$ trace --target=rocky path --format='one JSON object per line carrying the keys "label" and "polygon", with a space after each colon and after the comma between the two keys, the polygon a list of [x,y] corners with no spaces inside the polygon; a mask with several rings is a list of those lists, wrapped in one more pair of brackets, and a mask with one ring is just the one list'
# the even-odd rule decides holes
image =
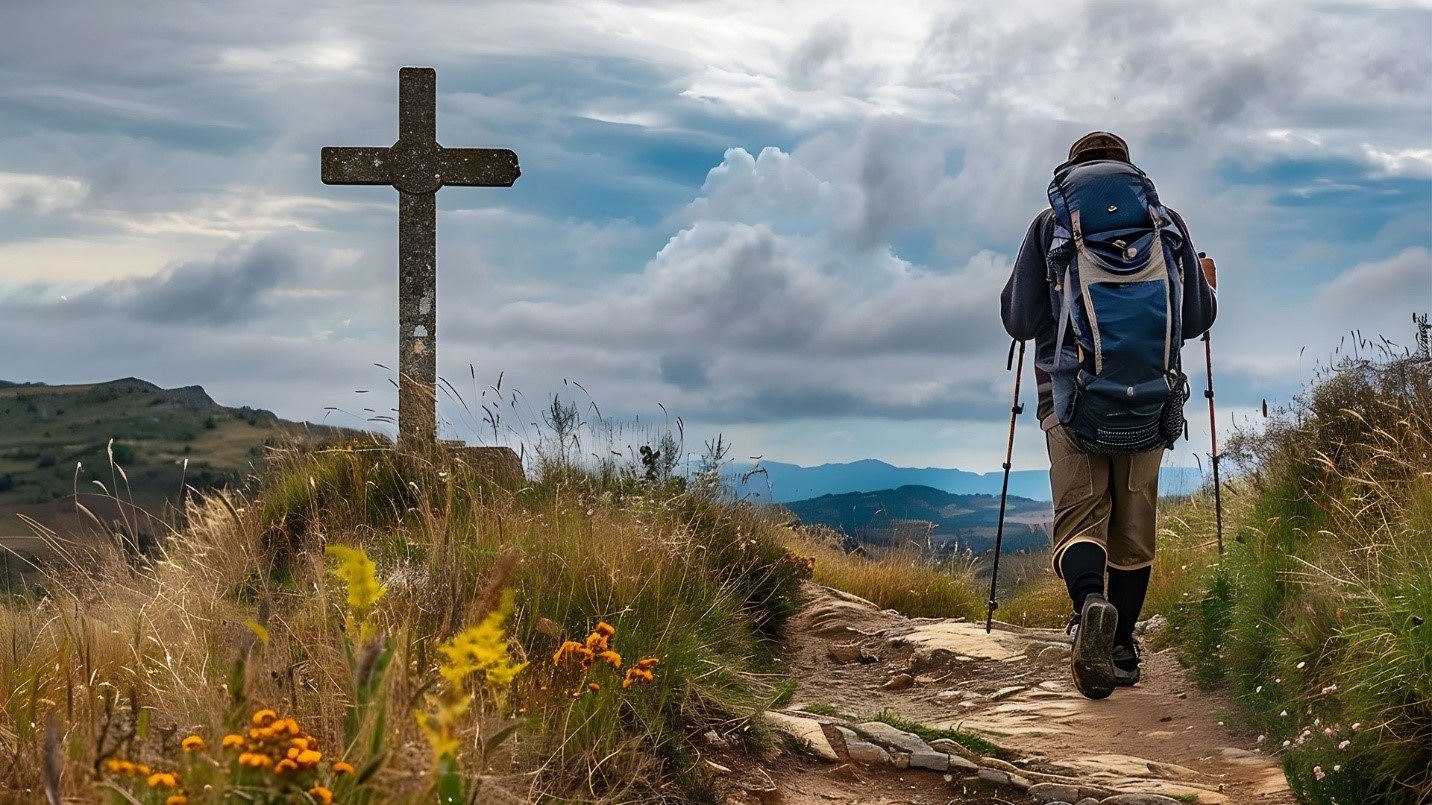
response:
{"label": "rocky path", "polygon": [[[1098,702],[1082,698],[1069,681],[1067,643],[1058,630],[1026,629],[996,622],[991,635],[979,624],[908,618],[836,591],[814,587],[807,606],[788,626],[785,658],[799,684],[791,704],[767,715],[770,724],[790,736],[789,750],[761,762],[725,749],[714,735],[708,760],[717,771],[725,802],[794,805],[841,803],[1068,803],[1072,805],[1171,805],[1175,803],[1295,803],[1276,760],[1258,751],[1254,737],[1230,729],[1231,704],[1219,695],[1197,690],[1170,653],[1147,653],[1142,683]],[[986,738],[992,746],[977,752],[945,739],[928,741],[875,720],[881,712],[932,728],[954,728]]]}

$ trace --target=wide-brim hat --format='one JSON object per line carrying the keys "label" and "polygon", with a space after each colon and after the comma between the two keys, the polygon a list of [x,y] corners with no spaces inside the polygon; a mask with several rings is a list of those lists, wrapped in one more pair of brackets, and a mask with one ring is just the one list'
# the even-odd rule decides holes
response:
{"label": "wide-brim hat", "polygon": [[1092,159],[1114,159],[1130,162],[1128,144],[1117,135],[1104,131],[1094,131],[1077,139],[1070,148],[1068,160],[1071,162]]}

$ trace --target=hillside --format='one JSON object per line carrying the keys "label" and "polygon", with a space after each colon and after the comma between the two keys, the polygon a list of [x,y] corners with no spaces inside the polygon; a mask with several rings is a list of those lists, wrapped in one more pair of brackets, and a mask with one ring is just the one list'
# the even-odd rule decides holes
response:
{"label": "hillside", "polygon": [[[265,445],[295,437],[338,439],[352,432],[325,426],[287,422],[262,409],[221,407],[198,385],[167,390],[140,379],[126,378],[103,383],[54,386],[0,381],[0,538],[28,535],[31,529],[16,515],[24,515],[54,529],[75,514],[75,496],[106,520],[140,510],[156,515],[181,502],[185,486],[201,490],[239,483],[263,461]],[[134,506],[121,511],[114,498]]]}
{"label": "hillside", "polygon": [[[783,504],[806,524],[821,524],[839,530],[866,545],[898,545],[908,541],[940,550],[970,550],[977,555],[993,548],[997,529],[1000,499],[996,494],[953,494],[927,486],[906,485],[893,489],[828,495]],[[1049,503],[1011,495],[1007,501],[1004,541],[1005,551],[1036,550],[1047,546],[1047,529],[1052,521],[1052,510]]]}

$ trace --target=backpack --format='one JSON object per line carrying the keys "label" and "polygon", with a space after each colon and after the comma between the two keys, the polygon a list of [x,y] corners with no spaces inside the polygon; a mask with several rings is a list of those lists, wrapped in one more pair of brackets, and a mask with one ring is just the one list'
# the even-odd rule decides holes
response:
{"label": "backpack", "polygon": [[[1136,453],[1171,447],[1186,428],[1182,410],[1189,396],[1187,377],[1181,372],[1182,273],[1176,256],[1184,237],[1159,201],[1154,185],[1139,168],[1119,160],[1100,160],[1059,166],[1048,190],[1055,223],[1049,263],[1052,300],[1058,321],[1056,369],[1072,359],[1078,361],[1073,391],[1059,417],[1083,449],[1099,453]],[[1072,331],[1075,349],[1065,354],[1065,334]]]}

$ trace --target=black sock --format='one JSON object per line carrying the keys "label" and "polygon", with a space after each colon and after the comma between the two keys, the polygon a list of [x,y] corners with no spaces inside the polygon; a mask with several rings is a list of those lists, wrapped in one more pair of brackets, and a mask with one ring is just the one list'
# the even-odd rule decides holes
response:
{"label": "black sock", "polygon": [[1086,598],[1090,594],[1104,594],[1107,555],[1103,547],[1095,543],[1087,542],[1078,542],[1066,549],[1060,559],[1060,575],[1064,578],[1075,613],[1081,612]]}
{"label": "black sock", "polygon": [[1151,576],[1151,566],[1134,570],[1122,570],[1108,567],[1108,599],[1118,612],[1118,625],[1114,639],[1115,645],[1132,647],[1134,627],[1142,608]]}

